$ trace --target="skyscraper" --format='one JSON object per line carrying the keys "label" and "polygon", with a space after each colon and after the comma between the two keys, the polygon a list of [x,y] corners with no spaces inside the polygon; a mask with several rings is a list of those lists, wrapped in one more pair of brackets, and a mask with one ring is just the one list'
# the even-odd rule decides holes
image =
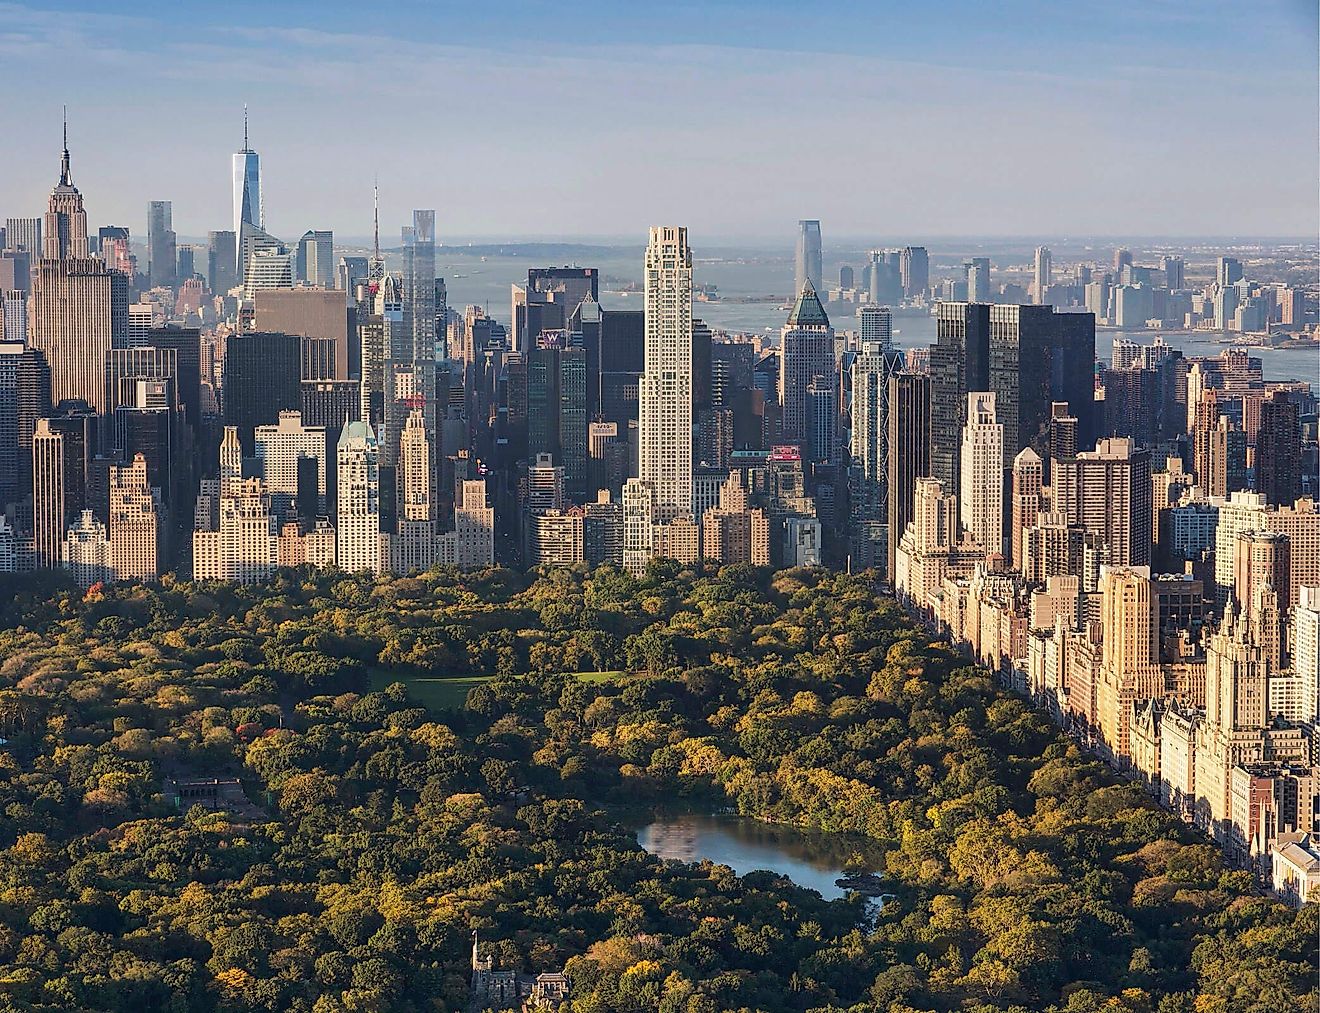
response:
{"label": "skyscraper", "polygon": [[989,303],[991,294],[990,263],[989,257],[976,257],[967,262],[966,266],[967,276],[967,301],[971,303]]}
{"label": "skyscraper", "polygon": [[244,226],[262,229],[264,214],[261,191],[260,161],[258,153],[250,148],[248,138],[248,118],[246,104],[244,110],[244,129],[243,148],[232,156],[233,210],[233,231],[237,242],[236,277],[244,277],[245,258],[243,248]]}
{"label": "skyscraper", "polygon": [[1004,425],[996,420],[996,395],[992,392],[973,392],[968,394],[967,421],[964,427],[961,451],[959,504],[961,523],[987,554],[1003,554],[1003,492],[1004,474],[1003,459]]}
{"label": "skyscraper", "polygon": [[153,287],[173,287],[177,280],[177,239],[172,227],[172,201],[150,201],[148,212],[148,263],[149,285]]}
{"label": "skyscraper", "polygon": [[50,371],[42,353],[18,341],[0,341],[0,511],[26,497],[31,488],[32,441],[38,419],[48,414],[50,409]]}
{"label": "skyscraper", "polygon": [[5,224],[5,249],[12,251],[24,250],[29,254],[30,263],[43,256],[42,229],[42,218],[7,218]]}
{"label": "skyscraper", "polygon": [[1047,289],[1051,283],[1052,273],[1052,255],[1048,247],[1038,246],[1035,250],[1032,299],[1035,304],[1042,304],[1046,302]]}
{"label": "skyscraper", "polygon": [[1011,538],[1011,559],[1013,567],[1020,572],[1024,572],[1024,533],[1036,524],[1042,507],[1043,465],[1040,457],[1030,446],[1020,451],[1014,460],[1012,473]]}
{"label": "skyscraper", "polygon": [[860,350],[851,365],[851,467],[849,476],[853,521],[853,543],[851,551],[857,565],[863,567],[880,566],[884,557],[889,509],[890,447],[890,377],[901,365],[901,356],[889,347],[888,312],[882,314],[872,314],[872,322],[885,325],[867,329],[867,316],[862,316],[863,336]]}
{"label": "skyscraper", "polygon": [[238,284],[237,263],[237,242],[235,233],[227,230],[211,231],[208,235],[208,271],[207,278],[208,288],[213,295],[225,295]]}
{"label": "skyscraper", "polygon": [[925,247],[909,246],[903,249],[900,267],[904,295],[910,298],[925,294],[929,286],[929,257]]}
{"label": "skyscraper", "polygon": [[[650,487],[653,520],[656,524],[691,515],[693,509],[692,460],[692,256],[685,227],[651,227],[645,259],[645,314],[644,371],[639,384],[639,478]],[[630,496],[625,489],[625,510]]]}
{"label": "skyscraper", "polygon": [[781,437],[784,443],[802,445],[808,436],[808,388],[815,379],[822,378],[836,389],[835,380],[834,333],[813,284],[808,280],[799,291],[798,298],[781,333],[781,362],[779,374],[779,398],[781,406]]}
{"label": "skyscraper", "polygon": [[912,517],[916,481],[930,475],[930,442],[931,384],[929,375],[904,372],[890,374],[888,398],[887,557],[887,577],[892,584],[895,574],[898,542]]}
{"label": "skyscraper", "polygon": [[229,335],[226,342],[223,388],[223,415],[226,426],[236,427],[244,452],[250,455],[254,446],[254,430],[256,426],[277,423],[280,411],[301,409],[300,342],[298,336],[279,333],[247,332]]}
{"label": "skyscraper", "polygon": [[333,257],[333,233],[328,230],[309,230],[303,234],[297,245],[295,257],[295,278],[301,283],[327,289],[335,288],[335,263]]}
{"label": "skyscraper", "polygon": [[1107,554],[1109,564],[1123,566],[1149,566],[1151,557],[1152,495],[1149,450],[1136,448],[1129,439],[1113,438],[1099,441],[1096,450],[1052,462],[1051,487],[1054,509],[1064,515],[1068,524],[1080,526],[1097,538]]}
{"label": "skyscraper", "polygon": [[414,406],[421,409],[425,429],[433,451],[430,457],[430,502],[437,502],[436,450],[439,446],[437,420],[445,410],[437,406],[435,358],[436,337],[435,288],[435,211],[414,209],[412,225],[403,229],[404,268],[402,278],[402,318],[397,329],[387,321],[387,380],[393,380],[386,392],[387,401],[397,406],[394,413],[387,412],[388,428],[383,438],[389,442],[388,453],[382,455],[382,463],[393,465],[397,462],[397,444],[408,414]]}
{"label": "skyscraper", "polygon": [[989,389],[989,348],[990,306],[969,302],[943,302],[938,304],[936,317],[937,339],[930,351],[931,399],[931,475],[940,480],[948,490],[960,489],[959,474],[962,432],[967,419],[968,393]]}
{"label": "skyscraper", "polygon": [[33,501],[34,565],[37,569],[60,567],[66,522],[65,453],[63,434],[53,429],[48,419],[37,419],[33,440]]}
{"label": "skyscraper", "polygon": [[125,466],[111,465],[109,471],[109,570],[115,580],[131,579],[154,580],[159,574],[160,539],[161,531],[158,500],[149,483],[146,458],[139,453]]}
{"label": "skyscraper", "polygon": [[795,257],[795,293],[801,293],[805,283],[809,282],[817,290],[821,287],[823,274],[822,261],[821,228],[819,220],[799,220],[798,225],[798,233]]}
{"label": "skyscraper", "polygon": [[1280,392],[1276,392],[1261,404],[1260,424],[1257,435],[1255,461],[1257,491],[1264,494],[1271,506],[1290,506],[1301,494],[1301,429],[1298,405]]}
{"label": "skyscraper", "polygon": [[86,214],[81,194],[71,181],[70,158],[67,143],[67,127],[66,123],[59,181],[52,191],[41,234],[43,259],[87,259],[90,255],[89,251]]}
{"label": "skyscraper", "polygon": [[337,560],[339,567],[349,573],[368,572],[376,574],[382,572],[378,449],[375,435],[368,423],[355,420],[343,428],[337,448],[338,513],[336,518],[337,546]]}

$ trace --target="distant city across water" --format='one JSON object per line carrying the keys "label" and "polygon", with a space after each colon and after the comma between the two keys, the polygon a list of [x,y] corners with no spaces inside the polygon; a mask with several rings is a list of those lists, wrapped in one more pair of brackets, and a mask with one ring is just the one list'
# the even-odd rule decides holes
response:
{"label": "distant city across water", "polygon": [[[752,334],[778,333],[788,314],[783,307],[793,286],[792,263],[750,255],[745,261],[726,258],[714,262],[698,259],[693,268],[696,285],[716,285],[722,300],[694,303],[694,314],[715,329]],[[510,315],[510,285],[525,282],[528,267],[553,265],[527,256],[458,256],[443,248],[437,255],[437,272],[445,278],[450,306],[461,313],[465,305],[482,305],[496,318],[507,323]],[[615,254],[595,257],[580,266],[596,266],[601,272],[601,303],[608,308],[642,308],[641,256],[629,257]],[[1148,345],[1161,333],[1165,341],[1188,356],[1215,356],[1227,346],[1220,332],[1097,329],[1096,356],[1108,360],[1116,337]],[[1291,347],[1254,348],[1250,353],[1260,357],[1265,380],[1304,380],[1320,386],[1320,347],[1310,343]],[[935,341],[935,320],[930,316],[898,314],[894,317],[895,345],[904,349],[928,346]],[[855,317],[831,304],[831,320],[838,330],[856,328]],[[638,283],[636,291],[621,292],[619,281]],[[776,297],[754,302],[734,301],[762,297]],[[830,285],[831,268],[826,268],[826,288]]]}

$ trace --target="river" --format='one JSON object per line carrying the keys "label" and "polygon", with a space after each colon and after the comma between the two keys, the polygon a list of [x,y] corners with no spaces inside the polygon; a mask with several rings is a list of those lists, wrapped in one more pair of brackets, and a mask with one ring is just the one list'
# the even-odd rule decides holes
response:
{"label": "river", "polygon": [[636,832],[639,846],[660,858],[692,863],[706,860],[732,868],[740,877],[761,869],[784,876],[799,886],[816,891],[826,900],[842,899],[848,892],[836,884],[849,857],[859,852],[871,861],[867,869],[878,867],[879,857],[871,843],[851,836],[805,832],[795,828],[734,815],[685,814],[659,817]]}

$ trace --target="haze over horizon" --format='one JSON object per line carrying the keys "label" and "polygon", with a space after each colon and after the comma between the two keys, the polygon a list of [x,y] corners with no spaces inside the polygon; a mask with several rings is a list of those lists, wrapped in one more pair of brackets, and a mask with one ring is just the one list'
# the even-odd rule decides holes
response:
{"label": "haze over horizon", "polygon": [[147,201],[172,200],[177,232],[196,237],[230,224],[230,153],[241,145],[243,103],[251,107],[251,145],[262,154],[267,225],[279,235],[326,227],[350,237],[370,234],[372,178],[380,180],[382,237],[392,247],[412,207],[436,207],[439,237],[639,237],[650,223],[675,221],[723,239],[788,236],[796,218],[820,218],[829,236],[1310,236],[1320,229],[1314,100],[1317,65],[1315,5],[1280,0],[1243,10],[1227,3],[1111,9],[1019,1],[994,10],[962,1],[931,12],[844,3],[826,20],[786,3],[715,2],[667,7],[662,22],[632,7],[572,11],[530,0],[484,9],[400,2],[386,19],[337,0],[312,10],[242,1],[219,7],[152,0],[123,15],[82,4],[0,3],[0,57],[13,79],[0,124],[13,152],[0,185],[0,215],[38,215],[57,173],[61,104],[68,103],[73,172],[95,223],[122,223],[144,236]]}

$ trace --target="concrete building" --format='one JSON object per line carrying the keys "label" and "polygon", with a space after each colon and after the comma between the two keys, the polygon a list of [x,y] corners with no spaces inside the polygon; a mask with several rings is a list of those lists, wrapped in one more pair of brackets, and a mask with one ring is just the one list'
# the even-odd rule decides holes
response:
{"label": "concrete building", "polygon": [[344,427],[336,449],[338,506],[336,522],[337,565],[349,573],[365,572],[380,574],[383,569],[380,520],[379,453],[375,435],[369,423],[354,420]]}
{"label": "concrete building", "polygon": [[996,418],[996,394],[988,392],[968,393],[967,421],[963,433],[960,468],[961,482],[959,497],[960,519],[962,526],[988,555],[1002,555],[1004,518],[1003,503],[1003,451],[1004,427]]}
{"label": "concrete building", "polygon": [[149,482],[147,460],[138,452],[128,465],[111,465],[109,469],[109,489],[108,566],[113,580],[154,580],[160,575],[161,547],[163,531],[159,495]]}

